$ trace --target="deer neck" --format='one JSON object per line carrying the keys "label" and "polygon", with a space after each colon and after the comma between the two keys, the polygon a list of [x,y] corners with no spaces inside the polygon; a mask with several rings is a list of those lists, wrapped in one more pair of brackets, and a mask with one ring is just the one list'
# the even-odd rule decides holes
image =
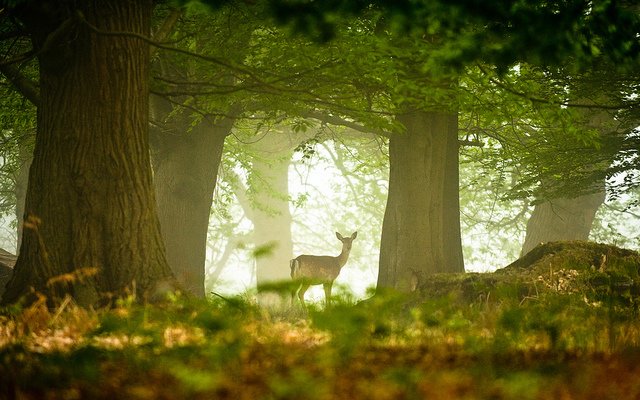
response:
{"label": "deer neck", "polygon": [[350,252],[351,251],[343,248],[341,252],[336,258],[338,262],[339,267],[342,268],[346,263],[349,257]]}

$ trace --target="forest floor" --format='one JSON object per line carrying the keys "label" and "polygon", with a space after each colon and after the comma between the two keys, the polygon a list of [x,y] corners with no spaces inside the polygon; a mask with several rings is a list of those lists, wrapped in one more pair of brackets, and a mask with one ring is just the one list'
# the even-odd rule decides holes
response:
{"label": "forest floor", "polygon": [[328,310],[312,304],[308,310],[287,306],[272,310],[257,306],[248,296],[197,302],[174,298],[161,305],[137,305],[123,300],[114,309],[94,311],[77,307],[68,299],[63,299],[55,309],[46,308],[44,300],[27,308],[10,307],[0,313],[0,398],[5,399],[632,399],[640,399],[640,321],[638,317],[640,254],[594,243],[571,242],[543,245],[516,263],[494,273],[437,276],[421,284],[420,290],[408,296],[395,293],[380,294],[358,304],[338,299]]}

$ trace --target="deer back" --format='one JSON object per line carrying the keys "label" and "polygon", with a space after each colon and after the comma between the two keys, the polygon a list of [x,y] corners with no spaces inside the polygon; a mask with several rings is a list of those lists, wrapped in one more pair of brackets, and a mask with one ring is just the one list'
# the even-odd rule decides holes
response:
{"label": "deer back", "polygon": [[291,271],[292,278],[295,279],[305,280],[313,284],[317,284],[325,282],[331,282],[337,278],[342,266],[338,257],[326,256],[302,255],[292,260]]}

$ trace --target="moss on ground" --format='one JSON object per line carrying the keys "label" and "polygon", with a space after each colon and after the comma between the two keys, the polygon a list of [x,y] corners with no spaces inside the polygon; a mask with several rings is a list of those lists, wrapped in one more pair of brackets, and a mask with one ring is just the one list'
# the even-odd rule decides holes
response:
{"label": "moss on ground", "polygon": [[562,241],[541,244],[519,259],[505,267],[491,273],[437,274],[427,278],[420,285],[420,297],[428,299],[454,295],[464,302],[498,300],[511,297],[521,300],[550,292],[559,294],[580,293],[589,296],[604,291],[611,291],[636,296],[640,295],[640,253],[608,245],[584,241]]}

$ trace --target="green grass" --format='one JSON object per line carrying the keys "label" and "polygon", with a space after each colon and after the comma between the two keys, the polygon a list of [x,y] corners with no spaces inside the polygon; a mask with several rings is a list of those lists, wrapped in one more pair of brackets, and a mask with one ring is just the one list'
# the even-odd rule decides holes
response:
{"label": "green grass", "polygon": [[420,291],[409,294],[382,292],[359,303],[345,290],[338,290],[330,307],[316,304],[290,306],[290,284],[263,286],[262,291],[280,293],[286,298],[281,306],[260,307],[251,294],[228,298],[215,295],[203,302],[172,296],[161,304],[142,305],[125,298],[110,309],[89,310],[78,307],[67,297],[51,310],[43,297],[29,307],[16,305],[0,310],[0,399],[438,399],[640,399],[640,321],[638,317],[640,256],[636,253],[585,243],[555,243],[539,249],[503,270],[490,274],[434,275],[420,285]]}
{"label": "green grass", "polygon": [[5,309],[0,319],[0,398],[41,399],[111,398],[130,399],[473,399],[638,398],[640,394],[640,328],[634,295],[582,286],[584,290],[563,291],[540,288],[536,295],[521,290],[521,282],[502,281],[489,274],[485,276],[449,277],[462,289],[439,296],[384,294],[356,304],[347,296],[326,309],[314,303],[306,310],[288,305],[275,309],[263,309],[251,301],[251,296],[203,301],[174,298],[161,305],[137,305],[126,301],[111,310],[86,311],[65,300],[55,311],[46,308],[44,302],[25,308]]}

